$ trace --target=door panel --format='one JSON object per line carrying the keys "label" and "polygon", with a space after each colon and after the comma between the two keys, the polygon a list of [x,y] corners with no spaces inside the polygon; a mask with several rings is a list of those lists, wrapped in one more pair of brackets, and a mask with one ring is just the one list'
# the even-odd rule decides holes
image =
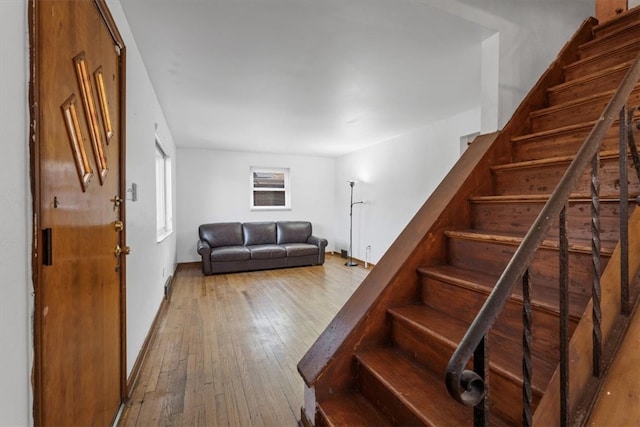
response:
{"label": "door panel", "polygon": [[[38,424],[55,425],[107,425],[113,420],[122,399],[124,337],[123,332],[123,291],[122,258],[114,253],[117,246],[124,246],[124,234],[113,226],[117,220],[124,221],[122,205],[114,202],[119,198],[123,180],[121,157],[124,142],[120,130],[121,86],[122,80],[119,50],[96,2],[89,0],[43,0],[34,2],[35,22],[34,83],[36,108],[36,214],[34,223],[41,230],[51,230],[38,236],[34,250],[37,270],[36,291],[36,414]],[[51,254],[46,266],[41,262],[43,250]]]}

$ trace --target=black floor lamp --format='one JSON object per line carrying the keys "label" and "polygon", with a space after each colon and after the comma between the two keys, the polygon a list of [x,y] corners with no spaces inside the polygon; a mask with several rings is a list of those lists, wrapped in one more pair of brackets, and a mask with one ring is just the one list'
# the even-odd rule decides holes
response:
{"label": "black floor lamp", "polygon": [[356,204],[362,204],[364,201],[353,202],[353,190],[354,186],[357,181],[353,180],[348,180],[350,187],[350,228],[349,251],[349,261],[346,262],[345,265],[351,267],[359,265],[353,261],[352,244],[353,218],[353,206]]}

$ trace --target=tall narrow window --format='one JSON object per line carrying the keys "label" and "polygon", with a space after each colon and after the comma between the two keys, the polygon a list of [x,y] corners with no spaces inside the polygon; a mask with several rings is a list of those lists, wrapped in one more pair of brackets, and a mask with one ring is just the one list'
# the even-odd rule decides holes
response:
{"label": "tall narrow window", "polygon": [[156,208],[157,230],[157,241],[159,242],[172,233],[172,193],[171,160],[159,137],[156,135],[155,149],[156,185]]}
{"label": "tall narrow window", "polygon": [[264,168],[252,167],[250,176],[251,188],[251,209],[257,210],[280,209],[290,209],[290,193],[289,168]]}

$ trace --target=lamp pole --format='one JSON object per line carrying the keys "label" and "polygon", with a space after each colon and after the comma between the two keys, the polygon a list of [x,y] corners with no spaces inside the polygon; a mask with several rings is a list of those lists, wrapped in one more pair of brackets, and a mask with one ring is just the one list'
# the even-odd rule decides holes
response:
{"label": "lamp pole", "polygon": [[357,181],[352,180],[348,180],[350,187],[350,230],[349,251],[349,255],[350,259],[344,264],[349,267],[353,267],[359,265],[353,261],[352,243],[353,221],[353,206],[356,204],[362,204],[364,201],[353,202],[353,190],[354,186]]}

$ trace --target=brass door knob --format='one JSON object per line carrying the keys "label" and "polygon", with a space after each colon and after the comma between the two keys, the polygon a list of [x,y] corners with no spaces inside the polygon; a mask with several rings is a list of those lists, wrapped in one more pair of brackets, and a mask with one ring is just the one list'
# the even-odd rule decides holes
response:
{"label": "brass door knob", "polygon": [[116,246],[114,250],[114,255],[118,258],[121,254],[128,255],[130,254],[131,250],[129,246],[120,247],[120,245],[116,245]]}

